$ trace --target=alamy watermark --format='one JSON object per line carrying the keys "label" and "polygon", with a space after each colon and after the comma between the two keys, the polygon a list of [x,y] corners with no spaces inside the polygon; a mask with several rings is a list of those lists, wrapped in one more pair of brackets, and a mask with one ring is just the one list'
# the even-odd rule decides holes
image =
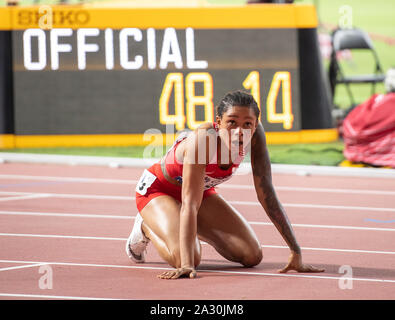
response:
{"label": "alamy watermark", "polygon": [[338,272],[344,275],[339,278],[338,283],[339,288],[343,290],[348,289],[353,289],[353,270],[351,266],[349,265],[343,265],[339,268]]}
{"label": "alamy watermark", "polygon": [[53,270],[51,266],[49,265],[41,265],[39,268],[39,274],[44,274],[39,278],[38,285],[41,290],[53,289]]}
{"label": "alamy watermark", "polygon": [[[226,129],[197,129],[193,131],[183,131],[178,133],[178,137],[189,137],[189,142],[192,146],[187,149],[191,152],[187,160],[189,164],[206,164],[208,158],[210,163],[214,163],[218,161],[223,165],[231,164],[240,159],[241,155],[245,155],[250,152],[251,148],[252,130],[239,128],[230,130]],[[163,147],[170,149],[174,139],[177,134],[174,133],[174,127],[170,125],[166,125],[166,132],[163,134],[159,129],[149,129],[144,132],[143,139],[144,142],[149,142],[144,149],[143,154],[143,159],[160,158],[163,156]],[[220,156],[218,159],[213,155],[220,151]],[[188,136],[193,135],[193,137]]]}
{"label": "alamy watermark", "polygon": [[45,30],[49,30],[53,28],[53,14],[52,7],[48,5],[43,5],[39,7],[39,11],[40,17],[38,22],[39,28]]}
{"label": "alamy watermark", "polygon": [[339,19],[338,24],[341,29],[351,29],[353,26],[353,11],[351,6],[349,5],[341,5],[343,6],[339,7],[339,11],[338,11],[340,16]]}

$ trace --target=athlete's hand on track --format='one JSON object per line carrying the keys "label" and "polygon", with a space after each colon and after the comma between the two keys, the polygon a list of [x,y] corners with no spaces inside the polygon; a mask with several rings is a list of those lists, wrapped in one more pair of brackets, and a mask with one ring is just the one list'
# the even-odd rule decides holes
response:
{"label": "athlete's hand on track", "polygon": [[323,272],[326,270],[324,269],[315,267],[307,264],[303,264],[302,261],[302,257],[300,253],[298,253],[292,252],[289,258],[289,261],[287,265],[282,269],[278,271],[281,273],[285,273],[291,270],[294,270],[298,272],[313,272],[311,273]]}
{"label": "athlete's hand on track", "polygon": [[182,277],[196,278],[197,274],[195,269],[193,268],[187,268],[183,267],[185,268],[179,268],[169,271],[163,273],[157,276],[160,278],[163,279],[176,279]]}

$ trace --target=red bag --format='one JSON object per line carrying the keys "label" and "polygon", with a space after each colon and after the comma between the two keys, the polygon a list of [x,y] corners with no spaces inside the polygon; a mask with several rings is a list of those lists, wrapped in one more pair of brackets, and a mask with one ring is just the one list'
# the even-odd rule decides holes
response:
{"label": "red bag", "polygon": [[376,94],[366,101],[353,109],[344,120],[342,125],[343,135],[345,146],[343,153],[348,160],[354,162],[361,162],[377,166],[387,166],[395,168],[395,93],[390,93],[386,94]]}

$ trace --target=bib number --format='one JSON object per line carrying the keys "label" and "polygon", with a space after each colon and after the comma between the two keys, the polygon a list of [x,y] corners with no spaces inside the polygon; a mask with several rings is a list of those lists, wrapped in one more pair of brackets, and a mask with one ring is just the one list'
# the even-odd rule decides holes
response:
{"label": "bib number", "polygon": [[144,170],[143,174],[137,184],[136,187],[135,191],[140,194],[144,196],[147,192],[147,190],[157,178],[156,176],[147,170]]}

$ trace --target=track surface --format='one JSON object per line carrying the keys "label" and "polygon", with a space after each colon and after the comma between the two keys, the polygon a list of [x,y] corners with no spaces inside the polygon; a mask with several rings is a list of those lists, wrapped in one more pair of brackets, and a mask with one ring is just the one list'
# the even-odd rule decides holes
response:
{"label": "track surface", "polygon": [[317,274],[288,273],[284,275],[277,272],[288,261],[289,249],[256,200],[251,174],[238,175],[218,188],[220,194],[242,213],[251,224],[262,245],[264,260],[255,268],[245,268],[225,260],[209,245],[203,244],[202,262],[198,269],[198,279],[160,280],[155,276],[170,268],[159,257],[151,243],[148,247],[147,263],[135,264],[129,260],[124,251],[124,244],[131,230],[136,210],[134,199],[134,188],[142,169],[28,164],[0,164],[0,299],[122,299],[179,300],[224,299],[228,300],[301,299],[395,299],[395,184],[392,179],[274,174],[273,179],[278,195],[286,210],[302,249],[304,262],[325,268],[326,272]]}

